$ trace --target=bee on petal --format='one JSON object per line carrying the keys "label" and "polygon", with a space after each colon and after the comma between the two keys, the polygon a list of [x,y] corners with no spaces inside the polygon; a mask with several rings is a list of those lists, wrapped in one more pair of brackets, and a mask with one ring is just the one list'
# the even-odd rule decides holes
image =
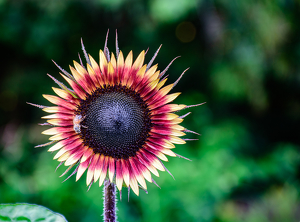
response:
{"label": "bee on petal", "polygon": [[84,117],[81,115],[75,115],[74,119],[73,120],[73,128],[76,133],[80,133],[81,131],[81,127],[80,123],[84,120],[85,116]]}

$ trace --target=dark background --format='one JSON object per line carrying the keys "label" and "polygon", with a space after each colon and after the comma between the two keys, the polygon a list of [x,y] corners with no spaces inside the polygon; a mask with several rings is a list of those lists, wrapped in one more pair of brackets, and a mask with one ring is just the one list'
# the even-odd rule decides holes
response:
{"label": "dark background", "polygon": [[[75,176],[61,184],[66,177],[58,177],[67,167],[61,167],[55,172],[58,162],[51,159],[55,154],[48,153],[46,148],[34,149],[35,145],[46,143],[48,137],[40,134],[46,127],[38,126],[44,113],[39,109],[27,105],[25,101],[49,105],[41,94],[53,94],[51,87],[56,85],[46,74],[50,74],[62,81],[58,70],[51,60],[55,60],[62,68],[69,70],[68,65],[79,59],[77,53],[81,51],[80,40],[81,36],[88,52],[98,61],[99,49],[103,49],[106,32],[110,30],[108,46],[114,52],[115,30],[118,29],[120,49],[126,54],[132,49],[135,57],[143,50],[149,48],[146,58],[147,63],[161,43],[162,48],[156,60],[160,70],[164,69],[173,58],[180,55],[168,71],[170,83],[176,80],[184,69],[191,67],[174,90],[182,93],[175,103],[190,105],[207,101],[205,105],[187,110],[192,112],[181,125],[202,134],[199,139],[176,147],[175,152],[190,158],[192,162],[178,158],[170,158],[166,166],[174,174],[175,180],[165,172],[160,173],[160,177],[155,179],[162,189],[148,183],[149,195],[142,192],[138,197],[131,193],[129,202],[124,188],[122,201],[118,201],[118,221],[142,221],[265,222],[300,221],[300,201],[299,197],[300,181],[300,142],[299,138],[300,108],[300,2],[289,0],[234,1],[214,0],[156,0],[140,1],[136,0],[36,1],[1,0],[0,5],[0,55],[1,59],[0,100],[0,203],[28,202],[43,205],[64,215],[68,221],[102,221],[102,190],[95,183],[87,193],[85,175],[75,184]],[[193,134],[189,138],[199,138]]]}

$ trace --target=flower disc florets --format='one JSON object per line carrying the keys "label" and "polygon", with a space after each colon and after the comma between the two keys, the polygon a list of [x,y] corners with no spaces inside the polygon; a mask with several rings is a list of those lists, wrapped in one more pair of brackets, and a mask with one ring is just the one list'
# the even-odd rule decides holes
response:
{"label": "flower disc florets", "polygon": [[98,153],[118,159],[127,159],[135,156],[137,151],[144,145],[151,129],[151,121],[149,109],[140,96],[135,91],[131,90],[124,86],[118,85],[114,86],[107,86],[98,89],[89,96],[86,100],[82,100],[80,105],[78,107],[78,114],[85,117],[83,121],[80,136],[86,146],[92,147],[95,153]]}

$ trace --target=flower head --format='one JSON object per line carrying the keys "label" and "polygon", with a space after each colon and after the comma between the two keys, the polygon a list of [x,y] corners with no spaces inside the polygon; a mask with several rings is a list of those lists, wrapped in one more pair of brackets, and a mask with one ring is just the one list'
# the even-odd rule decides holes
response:
{"label": "flower head", "polygon": [[130,187],[138,196],[140,187],[147,191],[145,179],[150,182],[154,182],[151,173],[159,177],[158,170],[163,171],[167,170],[161,161],[168,161],[166,156],[180,156],[172,151],[174,144],[184,144],[186,140],[179,138],[187,132],[192,132],[179,125],[185,116],[179,116],[173,113],[188,107],[186,105],[170,104],[181,93],[169,93],[177,83],[183,74],[179,78],[175,83],[164,86],[167,79],[164,75],[174,59],[163,72],[157,71],[157,65],[151,66],[160,48],[159,48],[149,63],[144,65],[145,51],[142,51],[134,62],[132,50],[125,58],[123,54],[118,48],[118,42],[116,37],[116,55],[110,53],[106,45],[107,37],[103,51],[99,52],[100,60],[99,64],[87,53],[82,42],[82,47],[87,64],[83,64],[80,58],[80,63],[74,61],[74,67],[70,66],[71,74],[58,66],[62,72],[60,74],[70,86],[70,88],[49,75],[61,88],[52,88],[57,95],[42,95],[55,106],[47,106],[34,105],[51,114],[41,118],[48,119],[46,125],[51,125],[50,129],[45,130],[41,134],[50,135],[50,142],[36,147],[41,147],[52,144],[48,151],[58,151],[53,158],[68,167],[63,175],[73,168],[73,172],[70,176],[76,173],[76,181],[87,171],[86,184],[90,185],[99,181],[100,187],[106,178],[116,184],[120,191],[123,186]]}

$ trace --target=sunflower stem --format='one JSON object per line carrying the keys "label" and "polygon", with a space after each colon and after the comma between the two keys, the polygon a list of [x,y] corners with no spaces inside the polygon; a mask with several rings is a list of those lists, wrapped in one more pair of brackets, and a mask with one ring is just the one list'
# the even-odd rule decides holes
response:
{"label": "sunflower stem", "polygon": [[107,222],[115,222],[116,220],[116,186],[114,183],[110,183],[110,182],[107,178],[104,183],[104,221]]}

